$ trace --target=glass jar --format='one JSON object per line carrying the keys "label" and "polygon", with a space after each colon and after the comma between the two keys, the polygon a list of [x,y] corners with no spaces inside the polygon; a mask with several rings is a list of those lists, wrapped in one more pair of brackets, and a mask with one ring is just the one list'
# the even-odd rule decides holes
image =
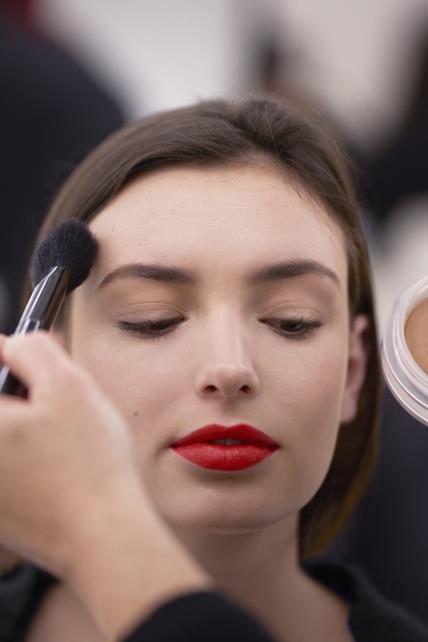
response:
{"label": "glass jar", "polygon": [[411,313],[419,303],[428,299],[428,276],[425,276],[412,286],[401,293],[394,305],[386,327],[381,346],[381,360],[385,380],[391,391],[398,401],[411,415],[424,424],[428,426],[428,374],[418,365],[409,349],[406,341],[405,332],[406,323]]}

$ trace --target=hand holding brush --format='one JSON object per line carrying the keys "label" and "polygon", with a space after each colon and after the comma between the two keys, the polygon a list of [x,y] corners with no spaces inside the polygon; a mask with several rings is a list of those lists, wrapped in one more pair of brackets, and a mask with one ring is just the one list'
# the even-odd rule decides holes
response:
{"label": "hand holding brush", "polygon": [[[83,224],[75,220],[69,220],[55,227],[36,248],[31,261],[31,278],[34,289],[13,335],[21,335],[43,329],[48,331],[58,315],[67,296],[87,278],[96,256],[98,247],[96,239]],[[0,372],[0,394],[26,397],[27,391],[22,382],[13,375],[8,366],[3,366]],[[21,560],[13,552],[0,548],[0,575],[13,570]]]}
{"label": "hand holding brush", "polygon": [[[82,223],[74,220],[70,220],[54,228],[38,246],[33,256],[31,264],[31,276],[34,289],[15,331],[16,335],[25,334],[42,329],[47,330],[51,327],[61,308],[67,295],[77,287],[87,278],[95,258],[98,248],[96,239]],[[0,393],[18,396],[26,396],[25,388],[20,381],[13,376],[8,367],[3,367],[0,373]]]}

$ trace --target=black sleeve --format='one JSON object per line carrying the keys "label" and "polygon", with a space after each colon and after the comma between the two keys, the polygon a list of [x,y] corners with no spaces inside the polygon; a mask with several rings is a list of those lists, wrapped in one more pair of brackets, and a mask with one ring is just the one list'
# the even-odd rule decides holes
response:
{"label": "black sleeve", "polygon": [[147,619],[141,622],[122,642],[230,642],[240,640],[247,642],[275,642],[274,639],[250,613],[220,593],[215,591],[195,592],[179,596],[163,604],[152,613]]}

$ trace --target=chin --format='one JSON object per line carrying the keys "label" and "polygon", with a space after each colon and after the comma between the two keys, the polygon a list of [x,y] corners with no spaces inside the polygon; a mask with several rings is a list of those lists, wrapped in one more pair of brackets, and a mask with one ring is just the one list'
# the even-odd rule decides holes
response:
{"label": "chin", "polygon": [[283,502],[280,506],[269,505],[265,500],[263,503],[238,500],[224,501],[224,496],[215,498],[210,501],[205,497],[198,501],[187,499],[183,496],[181,500],[173,503],[170,498],[155,502],[156,507],[159,514],[172,530],[181,530],[194,533],[207,534],[241,534],[260,531],[296,514],[294,509],[287,510]]}

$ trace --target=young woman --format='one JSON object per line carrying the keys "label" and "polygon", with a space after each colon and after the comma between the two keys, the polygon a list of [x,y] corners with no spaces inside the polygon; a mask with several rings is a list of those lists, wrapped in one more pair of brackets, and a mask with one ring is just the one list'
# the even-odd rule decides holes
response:
{"label": "young woman", "polygon": [[[84,220],[99,241],[100,250],[88,280],[71,295],[56,325],[56,340],[44,333],[1,340],[1,357],[31,390],[28,400],[0,399],[0,542],[26,560],[5,574],[5,598],[14,594],[19,605],[9,617],[3,639],[21,639],[32,642],[120,640],[135,630],[135,640],[210,640],[233,633],[234,639],[274,639],[280,642],[375,640],[428,639],[421,625],[379,596],[356,569],[316,560],[340,530],[364,490],[375,461],[379,367],[368,256],[344,156],[331,133],[312,116],[289,104],[264,97],[233,102],[213,101],[155,115],[129,125],[108,139],[77,168],[54,202],[39,236],[67,218]],[[184,445],[190,434],[208,425],[213,430],[192,437],[205,445]],[[207,443],[229,438],[247,443]]]}

